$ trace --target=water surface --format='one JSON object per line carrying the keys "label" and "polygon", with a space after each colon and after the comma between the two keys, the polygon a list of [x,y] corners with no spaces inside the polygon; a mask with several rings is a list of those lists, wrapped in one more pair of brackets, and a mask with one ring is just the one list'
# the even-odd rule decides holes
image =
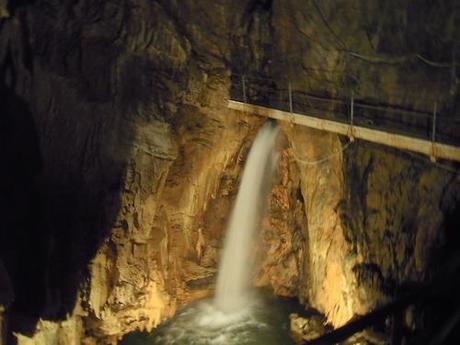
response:
{"label": "water surface", "polygon": [[252,294],[251,302],[243,309],[232,313],[224,313],[215,307],[212,299],[205,299],[186,307],[177,313],[174,318],[164,323],[150,333],[144,332],[136,332],[126,335],[119,345],[259,345],[291,345],[295,344],[289,335],[289,313],[305,313],[304,308],[293,299],[279,298],[261,292]]}

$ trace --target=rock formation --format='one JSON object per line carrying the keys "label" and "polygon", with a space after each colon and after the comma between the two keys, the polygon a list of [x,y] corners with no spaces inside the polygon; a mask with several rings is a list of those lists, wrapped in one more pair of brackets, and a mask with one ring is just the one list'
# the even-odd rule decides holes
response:
{"label": "rock formation", "polygon": [[[305,4],[295,1],[149,1],[145,0],[67,1],[0,1],[0,95],[1,99],[0,146],[2,151],[0,259],[13,286],[14,302],[2,298],[9,331],[19,332],[18,344],[115,344],[124,333],[139,329],[150,330],[175,312],[176,308],[212,292],[222,237],[248,149],[264,119],[226,109],[232,72],[282,79],[289,75],[293,88],[338,97],[353,95],[360,99],[430,112],[435,97],[442,117],[458,122],[458,71],[452,68],[458,60],[459,25],[455,21],[455,1],[446,1],[439,6],[422,1],[358,1],[309,1]],[[362,142],[347,143],[347,138],[284,123],[277,180],[273,186],[255,254],[260,265],[253,284],[270,287],[277,295],[296,297],[324,314],[335,327],[392,299],[402,284],[428,280],[452,238],[460,191],[459,175],[439,168],[422,157]]]}

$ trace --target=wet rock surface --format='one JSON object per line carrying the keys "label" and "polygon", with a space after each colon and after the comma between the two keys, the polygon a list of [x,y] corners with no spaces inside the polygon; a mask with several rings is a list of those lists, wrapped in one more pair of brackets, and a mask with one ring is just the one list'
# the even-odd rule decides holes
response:
{"label": "wet rock surface", "polygon": [[[263,1],[200,2],[190,1],[0,1],[0,82],[2,113],[0,140],[5,169],[1,169],[1,258],[14,287],[15,299],[8,310],[11,329],[20,332],[19,344],[70,344],[115,344],[122,335],[135,329],[151,329],[182,305],[212,292],[223,233],[248,150],[263,119],[229,111],[226,107],[231,73],[242,71],[275,78],[290,76],[294,89],[345,97],[351,91],[364,100],[431,111],[435,95],[441,115],[455,122],[458,116],[458,72],[424,63],[417,54],[437,64],[452,65],[459,25],[451,25],[456,12],[453,0],[436,7],[427,3],[358,1],[351,11],[348,1],[331,2]],[[460,190],[458,177],[412,155],[359,142],[347,146],[345,139],[318,131],[286,125],[280,149],[279,176],[272,189],[255,254],[260,268],[254,275],[254,284],[269,287],[278,295],[295,296],[324,314],[335,327],[393,298],[397,287],[405,282],[425,280],[440,261],[444,247],[451,251]],[[443,32],[443,41],[437,40],[435,32]],[[409,18],[401,28],[399,18]]]}
{"label": "wet rock surface", "polygon": [[323,316],[315,315],[304,317],[294,313],[289,315],[290,323],[290,331],[293,338],[296,342],[301,343],[305,340],[307,341],[315,339],[325,334],[327,330],[325,323],[326,322]]}

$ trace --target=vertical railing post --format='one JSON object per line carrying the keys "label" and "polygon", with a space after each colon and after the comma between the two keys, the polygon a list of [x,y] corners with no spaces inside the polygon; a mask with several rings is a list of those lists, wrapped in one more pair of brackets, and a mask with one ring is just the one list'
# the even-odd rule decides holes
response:
{"label": "vertical railing post", "polygon": [[456,69],[457,66],[456,61],[456,50],[455,47],[452,51],[452,59],[451,78],[451,82],[450,93],[453,97],[456,93],[456,92],[458,85],[458,81]]}
{"label": "vertical railing post", "polygon": [[292,89],[290,80],[288,80],[288,85],[289,101],[289,107],[290,113],[293,113],[293,109],[292,94]]}
{"label": "vertical railing post", "polygon": [[437,102],[435,102],[434,105],[433,112],[431,137],[432,145],[432,150],[430,158],[432,162],[435,162],[436,160],[436,147],[435,149],[436,141],[436,128],[437,108]]}
{"label": "vertical railing post", "polygon": [[246,85],[246,82],[245,75],[242,75],[242,81],[243,97],[243,102],[246,103],[247,103]]}
{"label": "vertical railing post", "polygon": [[354,140],[353,126],[354,122],[354,96],[352,92],[351,96],[350,113],[350,133],[349,138],[352,143]]}

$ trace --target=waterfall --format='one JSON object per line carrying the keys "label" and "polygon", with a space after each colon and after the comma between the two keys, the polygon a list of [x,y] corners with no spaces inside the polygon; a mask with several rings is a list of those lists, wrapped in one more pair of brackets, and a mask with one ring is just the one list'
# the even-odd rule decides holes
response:
{"label": "waterfall", "polygon": [[250,256],[253,235],[260,222],[261,214],[261,207],[266,199],[267,185],[270,181],[273,174],[277,156],[274,152],[275,142],[279,129],[274,122],[269,121],[259,131],[249,153],[236,199],[226,231],[223,255],[221,259],[214,303],[216,308],[226,313],[237,311],[244,307],[248,301],[248,290],[251,271]]}
{"label": "waterfall", "polygon": [[[203,344],[214,345],[238,345],[261,344],[267,345],[286,344],[295,344],[289,339],[288,328],[288,316],[294,309],[276,303],[262,294],[256,294],[250,289],[251,267],[254,234],[260,223],[270,185],[276,165],[278,154],[275,150],[275,144],[279,129],[271,119],[259,131],[248,155],[235,201],[227,227],[223,253],[220,264],[215,296],[213,300],[204,299],[180,311],[171,322],[159,327],[155,332],[155,336],[146,338],[142,334],[143,340],[139,344],[175,345]],[[126,345],[135,343],[125,342]]]}

